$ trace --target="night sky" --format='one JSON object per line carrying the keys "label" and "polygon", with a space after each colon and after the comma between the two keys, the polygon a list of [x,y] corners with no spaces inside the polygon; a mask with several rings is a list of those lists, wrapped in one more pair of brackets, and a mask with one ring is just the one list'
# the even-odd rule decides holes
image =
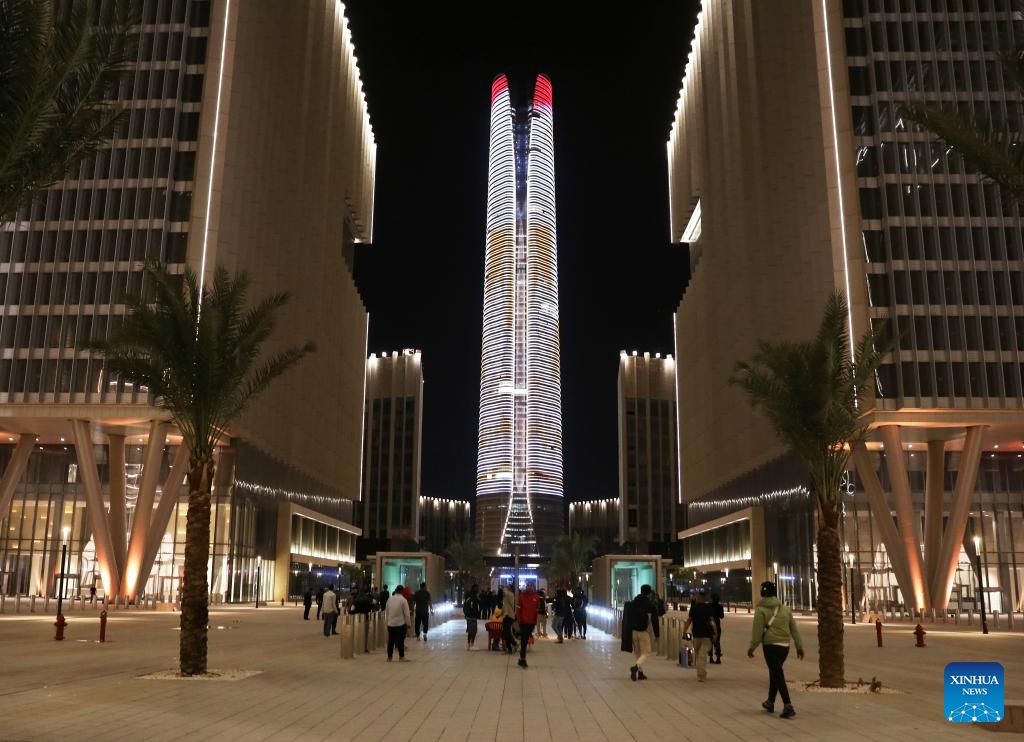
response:
{"label": "night sky", "polygon": [[553,83],[561,342],[565,494],[570,501],[618,495],[616,386],[619,350],[673,353],[672,316],[689,276],[686,249],[669,242],[666,146],[695,19],[696,1],[621,4],[614,13],[590,3],[548,2],[417,3],[392,0],[352,0],[346,4],[378,149],[374,242],[357,248],[356,281],[370,314],[370,352],[422,349],[425,384],[422,495],[472,500],[475,492],[490,86],[495,74],[508,74],[514,95],[530,93],[536,73],[546,73]]}

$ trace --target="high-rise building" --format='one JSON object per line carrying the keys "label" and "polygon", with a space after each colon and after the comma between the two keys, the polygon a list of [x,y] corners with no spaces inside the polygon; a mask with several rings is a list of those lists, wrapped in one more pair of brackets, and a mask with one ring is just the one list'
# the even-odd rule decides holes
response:
{"label": "high-rise building", "polygon": [[420,509],[419,530],[422,549],[439,554],[445,554],[455,539],[473,536],[469,532],[471,524],[471,504],[464,500],[423,496],[419,498]]}
{"label": "high-rise building", "polygon": [[587,539],[592,539],[594,544],[593,552],[599,555],[622,552],[619,514],[620,510],[620,497],[575,501],[569,504],[569,534],[578,534]]}
{"label": "high-rise building", "polygon": [[125,316],[125,295],[152,296],[143,268],[146,261],[159,261],[176,275],[189,266],[207,281],[217,265],[250,273],[252,299],[283,290],[292,292],[268,351],[311,337],[319,349],[269,388],[222,437],[212,506],[210,591],[215,600],[252,600],[257,564],[264,599],[302,592],[313,574],[355,559],[354,503],[359,496],[367,317],[350,271],[353,244],[371,239],[376,149],[344,7],[338,0],[286,4],[268,0],[142,0],[137,61],[116,95],[129,112],[125,131],[0,230],[0,350],[0,466],[0,567],[3,593],[54,594],[62,539],[69,542],[68,593],[96,585],[101,594],[176,596],[182,571],[187,495],[180,486],[186,460],[180,438],[146,390],[106,373],[102,357],[86,348],[88,340],[108,338]]}
{"label": "high-rise building", "polygon": [[363,487],[359,510],[362,533],[358,551],[361,559],[377,551],[402,551],[416,548],[420,538],[420,486],[423,379],[421,354],[419,350],[406,349],[400,352],[370,354],[367,366],[363,458]]}
{"label": "high-rise building", "polygon": [[671,546],[683,524],[678,479],[675,363],[671,355],[627,353],[623,350],[620,354],[618,384],[619,458],[619,543],[631,545],[637,553],[670,556]]}
{"label": "high-rise building", "polygon": [[559,324],[556,238],[552,90],[549,78],[539,74],[527,106],[515,107],[506,75],[499,75],[492,83],[478,453],[476,529],[481,546],[488,554],[540,554],[563,532],[563,498]]}
{"label": "high-rise building", "polygon": [[689,243],[693,273],[676,315],[678,361],[682,487],[690,524],[683,534],[686,565],[712,572],[778,577],[787,600],[813,605],[815,512],[801,468],[777,440],[765,419],[727,381],[736,361],[749,359],[762,341],[813,337],[828,295],[837,288],[848,296],[850,339],[886,322],[897,346],[877,375],[876,394],[864,409],[872,430],[866,448],[857,447],[844,491],[842,532],[854,591],[862,607],[944,611],[978,598],[977,547],[985,555],[983,583],[996,611],[1020,605],[1019,550],[1012,535],[1024,512],[1022,380],[1024,341],[1024,275],[1020,212],[932,134],[902,116],[901,102],[920,99],[958,105],[1019,133],[1023,119],[1019,94],[999,63],[999,51],[1020,44],[1024,29],[1009,0],[962,4],[927,0],[747,3],[703,2],[668,147],[673,241]]}

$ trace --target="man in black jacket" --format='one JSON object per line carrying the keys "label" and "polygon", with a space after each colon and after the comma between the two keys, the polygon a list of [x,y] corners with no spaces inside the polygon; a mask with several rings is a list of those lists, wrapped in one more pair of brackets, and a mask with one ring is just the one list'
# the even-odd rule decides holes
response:
{"label": "man in black jacket", "polygon": [[467,650],[471,650],[474,645],[477,633],[478,620],[481,618],[481,609],[478,591],[478,585],[472,585],[466,598],[463,604],[463,611],[467,626]]}
{"label": "man in black jacket", "polygon": [[654,640],[660,637],[659,614],[657,606],[651,597],[653,592],[651,586],[646,584],[641,587],[640,593],[629,603],[625,606],[623,621],[623,648],[626,649],[625,630],[629,630],[631,647],[634,657],[634,663],[630,668],[630,676],[632,681],[648,679],[641,669],[647,656],[651,654]]}

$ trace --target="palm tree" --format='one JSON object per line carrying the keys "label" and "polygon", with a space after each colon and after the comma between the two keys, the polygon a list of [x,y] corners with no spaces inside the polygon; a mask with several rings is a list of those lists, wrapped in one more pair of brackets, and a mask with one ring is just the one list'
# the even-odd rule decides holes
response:
{"label": "palm tree", "polygon": [[858,340],[856,358],[851,358],[847,332],[847,306],[844,296],[837,291],[829,299],[816,338],[802,342],[761,342],[751,361],[738,363],[729,381],[745,391],[750,403],[767,417],[780,440],[796,453],[808,471],[810,492],[817,505],[818,609],[819,671],[821,684],[826,687],[844,686],[843,615],[842,592],[843,581],[840,524],[841,511],[840,484],[849,462],[851,445],[863,438],[867,430],[863,410],[876,371],[887,351],[876,331],[870,331]]}
{"label": "palm tree", "polygon": [[[1011,127],[1012,115],[1000,124],[979,113],[953,105],[919,102],[906,103],[902,109],[904,115],[932,132],[959,154],[968,166],[1000,186],[1003,197],[1018,204],[1024,204],[1024,133]],[[1024,95],[1024,44],[1018,44],[1015,48],[1000,54],[1004,77],[1015,86],[1020,95]],[[1021,102],[1008,102],[1007,105],[1021,107]],[[1017,3],[1017,11],[1021,12],[1021,3]]]}
{"label": "palm tree", "polygon": [[26,199],[54,183],[113,136],[126,111],[112,104],[118,85],[135,53],[135,37],[129,33],[137,15],[132,0],[81,0],[60,3],[57,11],[52,0],[0,0],[0,223],[13,220]]}
{"label": "palm tree", "polygon": [[482,548],[467,535],[463,534],[457,538],[449,545],[448,554],[457,570],[458,587],[461,595],[464,591],[464,577],[468,577],[470,581],[485,571]]}
{"label": "palm tree", "polygon": [[561,537],[554,544],[551,560],[545,570],[545,576],[550,578],[567,580],[570,587],[575,587],[578,583],[579,576],[586,568],[596,543],[596,539],[592,537],[584,537],[578,531]]}
{"label": "palm tree", "polygon": [[283,350],[256,366],[262,345],[272,333],[279,310],[288,302],[288,293],[271,294],[252,307],[247,307],[249,279],[245,272],[232,276],[219,266],[210,285],[201,288],[196,274],[186,269],[183,292],[177,279],[153,264],[145,271],[156,292],[152,306],[138,297],[126,300],[129,311],[120,329],[109,340],[92,345],[105,357],[108,373],[148,388],[156,406],[166,411],[181,434],[189,455],[187,479],[189,487],[181,616],[180,671],[186,676],[206,673],[208,606],[207,568],[210,537],[211,485],[214,480],[214,448],[252,399],[314,348],[313,342]]}

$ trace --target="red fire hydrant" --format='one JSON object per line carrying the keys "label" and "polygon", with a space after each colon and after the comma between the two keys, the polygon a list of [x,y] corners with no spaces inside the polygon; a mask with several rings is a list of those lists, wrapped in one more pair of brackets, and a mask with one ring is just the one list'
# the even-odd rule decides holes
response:
{"label": "red fire hydrant", "polygon": [[56,631],[54,639],[59,641],[64,639],[64,629],[67,623],[63,613],[58,613],[55,623]]}
{"label": "red fire hydrant", "polygon": [[882,623],[880,619],[876,619],[875,625],[876,633],[877,645],[879,648],[883,647],[882,630]]}
{"label": "red fire hydrant", "polygon": [[923,628],[919,622],[913,632],[916,638],[916,647],[925,647],[924,637],[927,632]]}
{"label": "red fire hydrant", "polygon": [[105,635],[108,616],[106,609],[104,609],[100,615],[100,629],[99,642],[104,644],[105,640]]}

